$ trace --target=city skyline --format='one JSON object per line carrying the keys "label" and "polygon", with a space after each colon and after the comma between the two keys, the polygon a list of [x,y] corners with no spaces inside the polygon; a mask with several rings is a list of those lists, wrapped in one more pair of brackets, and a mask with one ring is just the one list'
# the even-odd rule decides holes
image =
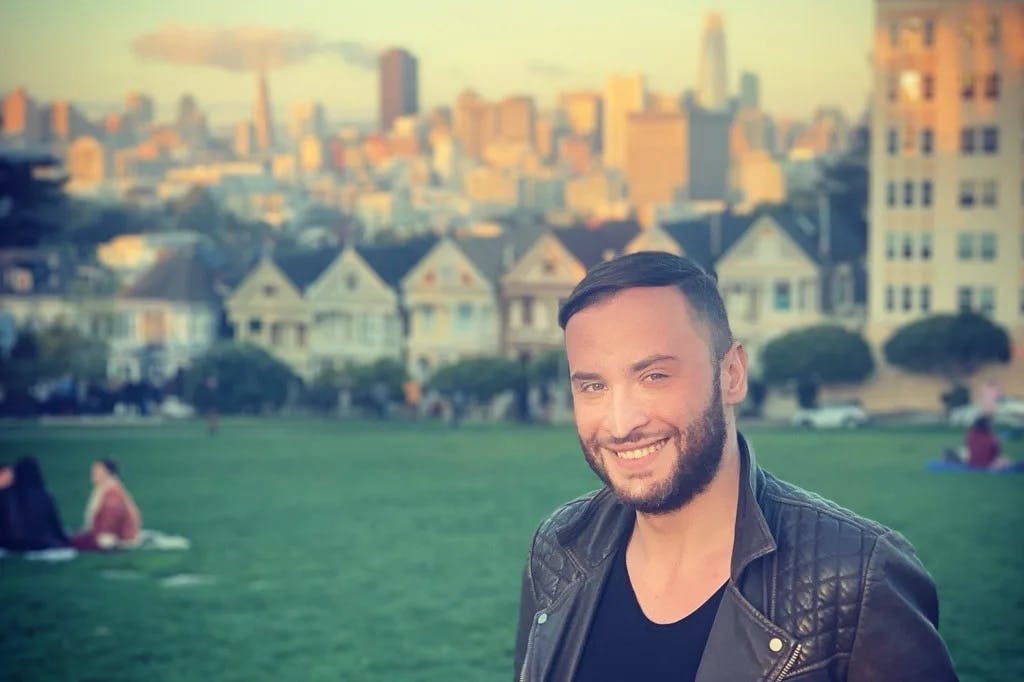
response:
{"label": "city skyline", "polygon": [[[711,11],[722,14],[728,60],[728,94],[737,94],[740,71],[753,71],[761,77],[763,108],[783,117],[809,117],[818,106],[837,106],[852,118],[860,115],[868,98],[870,75],[866,46],[871,32],[872,6],[822,7],[808,0],[786,0],[773,5],[771,14],[758,13],[755,3],[737,0],[680,7],[655,1],[640,14],[602,6],[579,5],[552,7],[531,0],[513,9],[475,6],[456,0],[446,0],[428,9],[385,1],[349,17],[333,8],[307,3],[286,11],[270,5],[243,9],[231,3],[181,2],[172,13],[163,5],[143,2],[129,10],[84,5],[24,4],[14,9],[5,40],[11,49],[0,70],[0,93],[23,85],[39,100],[71,99],[93,116],[115,108],[132,89],[144,92],[156,99],[158,118],[168,119],[182,93],[191,92],[216,126],[249,117],[252,106],[252,77],[242,70],[159,60],[139,49],[140,38],[165,38],[168,31],[211,31],[236,28],[285,36],[290,41],[287,64],[268,72],[275,112],[283,112],[292,101],[320,99],[332,119],[371,121],[377,117],[376,53],[394,45],[406,48],[420,60],[421,109],[452,104],[457,94],[468,87],[491,99],[518,93],[533,96],[542,110],[555,105],[559,91],[601,88],[608,74],[638,71],[646,76],[652,92],[696,89],[700,40],[705,16]],[[459,16],[461,25],[474,27],[473,33],[446,24],[444,16]],[[66,63],[92,63],[92,68],[74,71]]]}

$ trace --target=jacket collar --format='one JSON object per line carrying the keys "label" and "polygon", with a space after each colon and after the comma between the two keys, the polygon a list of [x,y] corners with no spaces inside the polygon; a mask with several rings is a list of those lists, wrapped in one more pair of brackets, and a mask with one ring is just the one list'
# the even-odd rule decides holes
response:
{"label": "jacket collar", "polygon": [[[635,513],[620,502],[606,486],[592,497],[578,516],[556,532],[559,542],[579,568],[588,572],[598,566],[614,552],[633,527]],[[740,483],[731,569],[731,576],[734,581],[751,562],[777,549],[760,504],[760,499],[765,483],[764,474],[758,466],[754,452],[742,435],[737,433],[740,458]]]}

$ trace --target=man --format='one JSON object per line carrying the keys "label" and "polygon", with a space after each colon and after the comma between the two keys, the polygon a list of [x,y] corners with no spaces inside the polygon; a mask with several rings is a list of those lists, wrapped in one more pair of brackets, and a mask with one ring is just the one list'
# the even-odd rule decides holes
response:
{"label": "man", "polygon": [[905,539],[897,533],[772,476],[758,467],[752,448],[736,430],[735,408],[747,394],[747,359],[743,347],[734,341],[715,281],[691,261],[664,253],[644,252],[609,261],[592,269],[561,308],[577,428],[585,459],[606,487],[565,505],[542,523],[534,536],[524,574],[515,660],[517,680],[684,680],[741,682],[746,680],[955,681],[951,658],[937,631],[938,608],[936,588]]}

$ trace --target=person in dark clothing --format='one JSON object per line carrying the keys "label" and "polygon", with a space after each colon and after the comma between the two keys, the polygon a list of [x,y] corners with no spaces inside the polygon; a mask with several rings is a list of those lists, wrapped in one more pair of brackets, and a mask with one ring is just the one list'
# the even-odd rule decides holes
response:
{"label": "person in dark clothing", "polygon": [[6,463],[0,463],[0,549],[10,549],[13,539],[13,532],[12,523],[13,519],[12,508],[12,501],[13,497],[11,491],[14,479],[12,467]]}
{"label": "person in dark clothing", "polygon": [[61,521],[54,499],[46,488],[41,469],[35,457],[23,457],[16,462],[13,469],[13,483],[9,489],[10,529],[11,537],[7,549],[15,551],[35,551],[69,546],[69,542]]}
{"label": "person in dark clothing", "polygon": [[979,416],[965,435],[965,446],[967,453],[967,463],[971,468],[980,469],[999,470],[1015,468],[1015,464],[1012,460],[1000,455],[1001,447],[997,435],[992,431],[990,416]]}

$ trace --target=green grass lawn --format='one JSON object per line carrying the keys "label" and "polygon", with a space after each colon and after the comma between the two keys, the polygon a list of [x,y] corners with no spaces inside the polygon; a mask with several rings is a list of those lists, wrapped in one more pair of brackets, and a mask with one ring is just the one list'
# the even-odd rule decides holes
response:
{"label": "green grass lawn", "polygon": [[[209,438],[200,422],[135,428],[10,426],[0,429],[0,451],[6,460],[29,452],[39,457],[68,527],[78,526],[88,492],[88,464],[95,457],[117,457],[149,527],[189,536],[194,546],[187,552],[144,552],[83,556],[64,564],[45,564],[9,557],[0,561],[0,678],[35,680],[504,680],[510,677],[520,572],[532,529],[556,505],[597,485],[579,452],[574,432],[567,428],[470,427],[454,433],[439,426],[272,421],[226,421],[219,437]],[[912,541],[939,585],[943,632],[964,681],[1024,679],[1024,552],[1022,546],[1024,477],[924,473],[922,464],[959,436],[952,431],[907,429],[830,433],[760,430],[748,431],[763,466],[898,530]],[[183,574],[198,576],[198,583],[171,588],[163,580]],[[1009,455],[1024,456],[1024,444],[1010,444]]]}

